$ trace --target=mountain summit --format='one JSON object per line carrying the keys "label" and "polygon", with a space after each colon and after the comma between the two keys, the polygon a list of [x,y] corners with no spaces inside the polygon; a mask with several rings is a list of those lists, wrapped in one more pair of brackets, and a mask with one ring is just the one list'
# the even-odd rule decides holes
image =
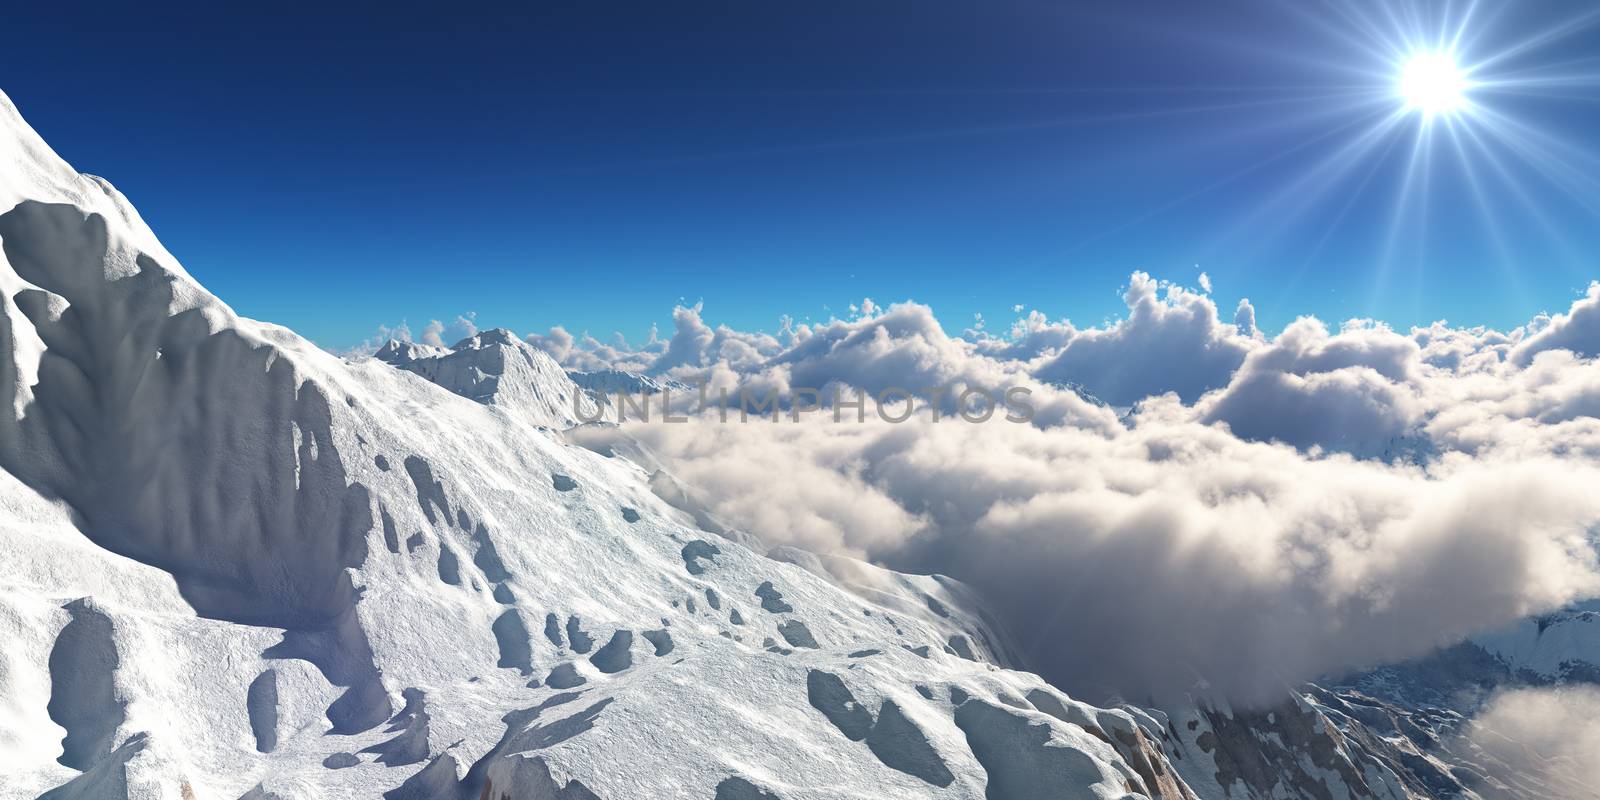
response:
{"label": "mountain summit", "polygon": [[530,423],[564,430],[581,421],[603,419],[605,406],[597,403],[589,393],[577,385],[549,355],[519,339],[512,331],[499,328],[479,332],[462,340],[449,349],[390,340],[373,355],[376,359],[413,373],[456,394],[501,409]]}

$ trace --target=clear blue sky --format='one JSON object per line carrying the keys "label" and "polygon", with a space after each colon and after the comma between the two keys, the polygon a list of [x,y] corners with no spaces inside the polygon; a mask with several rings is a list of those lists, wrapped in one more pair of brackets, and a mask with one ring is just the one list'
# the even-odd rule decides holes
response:
{"label": "clear blue sky", "polygon": [[1460,324],[1516,325],[1540,309],[1560,309],[1600,271],[1596,150],[1600,137],[1600,28],[1573,21],[1587,6],[1561,2],[1481,3],[1463,41],[1463,63],[1497,54],[1560,23],[1562,32],[1513,53],[1484,71],[1526,83],[1470,95],[1501,120],[1477,125],[1488,153],[1435,131],[1425,173],[1412,165],[1420,114],[1401,121],[1383,147],[1332,158],[1400,101],[1391,92],[1398,64],[1374,43],[1388,33],[1441,29],[1468,4],[1357,5],[1369,29],[1342,4],[1286,2],[955,2],[916,0],[737,2],[448,4],[113,6],[35,3],[8,8],[0,28],[0,84],[49,142],[77,168],[106,176],[124,190],[190,271],[242,313],[288,325],[330,347],[355,345],[381,324],[477,313],[479,324],[641,334],[680,300],[704,300],[710,321],[773,330],[781,313],[822,318],[863,297],[929,302],[952,329],[981,313],[998,326],[1018,302],[1087,325],[1121,311],[1117,291],[1134,268],[1190,284],[1205,269],[1223,306],[1249,295],[1268,329],[1310,312],[1331,320],[1369,314],[1404,326],[1443,317]]}

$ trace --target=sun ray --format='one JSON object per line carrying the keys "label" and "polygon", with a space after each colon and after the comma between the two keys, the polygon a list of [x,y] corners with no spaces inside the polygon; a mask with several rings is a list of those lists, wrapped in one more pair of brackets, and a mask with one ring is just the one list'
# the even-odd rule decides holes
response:
{"label": "sun ray", "polygon": [[[1295,270],[1283,283],[1273,305],[1282,305],[1298,286],[1313,263],[1319,258],[1334,235],[1342,226],[1345,220],[1358,203],[1362,199],[1399,141],[1400,137],[1387,135],[1375,140],[1383,142],[1383,149],[1375,158],[1369,159],[1370,163],[1353,190],[1347,193],[1345,200],[1335,215],[1324,226],[1324,230],[1312,246],[1306,249]],[[1397,122],[1401,117],[1397,113],[1392,119]]]}
{"label": "sun ray", "polygon": [[[1217,242],[1224,242],[1241,235],[1268,213],[1273,213],[1280,222],[1280,229],[1293,229],[1304,213],[1308,213],[1325,195],[1337,188],[1339,175],[1350,172],[1351,166],[1364,160],[1373,149],[1387,142],[1392,146],[1397,128],[1405,122],[1406,114],[1401,110],[1383,109],[1366,117],[1378,119],[1361,132],[1315,162],[1269,195],[1265,201],[1255,204],[1255,209],[1218,238]],[[1294,197],[1299,200],[1285,213],[1286,204]]]}
{"label": "sun ray", "polygon": [[1462,134],[1476,149],[1481,159],[1491,167],[1500,185],[1516,201],[1523,212],[1542,232],[1545,240],[1561,251],[1568,263],[1576,263],[1578,256],[1566,238],[1543,213],[1538,202],[1530,196],[1522,181],[1517,180],[1501,158],[1484,138],[1471,126],[1462,126]]}
{"label": "sun ray", "polygon": [[1600,21],[1600,7],[1596,7],[1578,16],[1548,27],[1509,46],[1498,49],[1488,57],[1471,65],[1470,70],[1475,71],[1484,69],[1583,30]]}
{"label": "sun ray", "polygon": [[[1508,201],[1521,209],[1554,248],[1570,256],[1570,245],[1559,235],[1551,215],[1556,207],[1600,221],[1600,162],[1588,148],[1562,138],[1558,129],[1536,124],[1542,97],[1571,102],[1600,101],[1600,56],[1575,55],[1557,44],[1600,23],[1600,7],[1579,8],[1510,34],[1506,29],[1518,22],[1507,4],[1467,0],[1434,2],[1331,2],[1289,5],[1289,12],[1334,45],[1331,51],[1282,54],[1295,63],[1322,67],[1329,76],[1355,76],[1366,84],[1365,96],[1350,97],[1347,112],[1366,121],[1274,189],[1236,224],[1211,240],[1213,250],[1233,241],[1264,247],[1275,238],[1307,231],[1311,217],[1322,209],[1332,215],[1317,235],[1301,268],[1319,256],[1335,229],[1360,205],[1350,196],[1330,209],[1327,198],[1343,191],[1369,197],[1382,178],[1393,180],[1376,242],[1369,309],[1393,308],[1396,288],[1420,298],[1429,265],[1444,253],[1472,253],[1461,237],[1479,238],[1484,260],[1492,260],[1513,292],[1523,292],[1513,251],[1503,220],[1496,216]],[[1453,203],[1436,196],[1450,185],[1462,188],[1463,199]],[[1388,113],[1375,120],[1364,111],[1365,100],[1382,105]],[[1460,225],[1444,215],[1454,209],[1475,222]],[[1336,63],[1338,50],[1361,55]]]}
{"label": "sun ray", "polygon": [[1455,153],[1455,160],[1467,182],[1477,215],[1486,232],[1497,257],[1497,265],[1507,283],[1511,286],[1519,305],[1527,306],[1528,298],[1526,290],[1515,266],[1515,259],[1503,233],[1498,215],[1492,210],[1487,194],[1478,175],[1478,170],[1469,156],[1462,138],[1464,126],[1447,120],[1446,129]]}
{"label": "sun ray", "polygon": [[1454,52],[1460,52],[1465,44],[1464,40],[1472,25],[1473,19],[1480,6],[1479,0],[1469,0],[1460,19],[1454,27],[1454,31],[1451,35],[1448,49]]}
{"label": "sun ray", "polygon": [[1115,234],[1132,228],[1216,190],[1257,172],[1266,167],[1284,160],[1323,141],[1336,137],[1351,128],[1359,126],[1360,120],[1335,127],[1244,167],[1201,187],[1162,204],[1131,219],[1081,240],[1066,249],[1039,260],[1042,263],[1071,254],[1090,244]]}
{"label": "sun ray", "polygon": [[1369,311],[1379,306],[1380,293],[1389,285],[1389,274],[1394,264],[1394,255],[1401,232],[1411,218],[1412,203],[1418,199],[1413,187],[1417,179],[1418,165],[1424,162],[1427,145],[1431,138],[1431,120],[1424,119],[1415,130],[1411,150],[1398,187],[1394,195],[1388,226],[1384,236],[1368,302]]}

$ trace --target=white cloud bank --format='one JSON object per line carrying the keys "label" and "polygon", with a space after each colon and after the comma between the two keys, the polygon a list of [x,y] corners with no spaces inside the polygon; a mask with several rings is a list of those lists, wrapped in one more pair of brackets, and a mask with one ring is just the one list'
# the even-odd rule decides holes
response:
{"label": "white cloud bank", "polygon": [[1258,330],[1247,300],[1224,322],[1211,296],[1134,274],[1125,295],[1129,315],[1113,325],[1084,329],[1028,311],[1003,338],[975,330],[949,337],[924,305],[899,304],[816,325],[786,326],[777,337],[710,327],[698,307],[677,309],[672,337],[639,348],[575,341],[558,329],[533,340],[571,368],[622,367],[722,386],[793,387],[1027,387],[1039,412],[1033,424],[934,422],[926,410],[904,424],[837,422],[823,412],[780,423],[633,423],[627,430],[654,449],[718,516],[773,543],[862,554],[896,568],[950,574],[986,592],[1038,670],[1067,688],[1136,698],[1192,690],[1200,678],[1237,700],[1265,699],[1287,682],[1409,656],[1527,615],[1599,594],[1600,463],[1600,287],[1568,310],[1507,333],[1436,325],[1404,332],[1359,319],[1332,330],[1313,318],[1300,319],[1270,340]]}
{"label": "white cloud bank", "polygon": [[1010,423],[933,423],[924,415],[904,425],[833,423],[825,418],[799,423],[632,425],[631,432],[656,450],[720,517],[775,542],[862,553],[897,568],[948,573],[984,591],[1043,674],[1069,688],[1141,697],[1191,688],[1198,674],[1237,699],[1264,697],[1288,682],[1347,667],[1422,654],[1435,645],[1600,591],[1600,578],[1588,537],[1600,516],[1600,469],[1547,457],[1536,460],[1450,458],[1429,469],[1336,457],[1310,458],[1288,446],[1245,442],[1216,427],[1184,419],[1184,410],[1173,402],[1143,414],[1137,428],[1114,435],[1067,426],[1045,429]]}

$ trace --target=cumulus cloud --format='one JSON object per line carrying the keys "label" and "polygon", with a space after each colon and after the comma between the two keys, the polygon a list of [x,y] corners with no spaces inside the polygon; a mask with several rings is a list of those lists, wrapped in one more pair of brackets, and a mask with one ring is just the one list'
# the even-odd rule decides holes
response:
{"label": "cumulus cloud", "polygon": [[1422,405],[1411,395],[1370,368],[1347,368],[1304,376],[1284,371],[1251,371],[1231,383],[1225,391],[1207,403],[1206,422],[1225,422],[1236,435],[1255,441],[1282,441],[1303,449],[1323,448],[1369,455],[1382,455],[1418,422]]}
{"label": "cumulus cloud", "polygon": [[[759,369],[767,359],[781,350],[780,340],[767,334],[743,332],[722,325],[713,329],[702,320],[702,304],[679,306],[673,312],[673,335],[659,346],[659,351],[640,372],[697,380],[721,365],[744,373]],[[647,346],[646,352],[658,349]]]}
{"label": "cumulus cloud", "polygon": [[1271,344],[1253,349],[1225,388],[1206,396],[1197,406],[1204,421],[1226,423],[1237,436],[1258,441],[1283,441],[1305,450],[1316,447],[1370,455],[1385,454],[1420,422],[1425,408],[1414,383],[1420,379],[1421,349],[1416,341],[1370,321],[1351,321],[1335,336],[1317,319],[1306,317],[1293,322]]}
{"label": "cumulus cloud", "polygon": [[1481,753],[1480,759],[1489,765],[1491,777],[1508,786],[1511,795],[1600,799],[1600,690],[1585,685],[1572,687],[1519,689],[1496,694],[1470,724],[1465,737],[1468,745]]}
{"label": "cumulus cloud", "polygon": [[1249,301],[1241,301],[1231,324],[1220,319],[1214,301],[1205,294],[1155,280],[1137,271],[1124,294],[1128,317],[1105,327],[1084,329],[1031,310],[1000,335],[991,335],[986,325],[974,326],[959,337],[947,336],[929,307],[912,302],[883,306],[868,299],[850,306],[852,318],[797,325],[786,319],[778,337],[711,326],[704,321],[702,305],[676,307],[671,338],[630,350],[623,342],[607,346],[587,337],[575,343],[564,331],[528,338],[570,368],[588,370],[609,367],[710,383],[717,377],[740,376],[772,385],[822,386],[819,375],[868,388],[888,386],[915,388],[954,381],[986,387],[1001,379],[1085,391],[1116,406],[1128,406],[1143,398],[1171,391],[1190,403],[1207,391],[1225,386],[1250,351],[1261,344]]}
{"label": "cumulus cloud", "polygon": [[1415,379],[1420,361],[1420,347],[1413,339],[1397,334],[1384,325],[1370,320],[1353,320],[1345,323],[1337,335],[1330,335],[1325,326],[1315,318],[1302,317],[1288,327],[1267,347],[1251,353],[1250,365],[1255,368],[1304,375],[1315,372],[1329,372],[1350,367],[1370,368],[1391,381],[1406,381]]}
{"label": "cumulus cloud", "polygon": [[1129,316],[1105,328],[1082,330],[1070,338],[1060,352],[1039,366],[1034,374],[1042,380],[1079,383],[1111,404],[1128,405],[1148,396],[1171,392],[1190,403],[1206,391],[1224,386],[1255,343],[1240,334],[1235,326],[1220,322],[1215,303],[1206,295],[1171,285],[1163,286],[1143,272],[1135,272],[1124,295]]}
{"label": "cumulus cloud", "polygon": [[[993,337],[986,335],[973,339],[974,349],[983,355],[1000,360],[1031,361],[1043,355],[1058,352],[1077,334],[1076,328],[1067,320],[1051,321],[1041,312],[1034,310],[1016,320],[1005,337]],[[1019,304],[1016,309],[1019,313],[1022,308]]]}
{"label": "cumulus cloud", "polygon": [[436,319],[430,321],[424,326],[420,336],[415,336],[408,322],[403,320],[394,325],[380,324],[372,335],[347,351],[333,351],[339,354],[351,357],[369,355],[391,341],[423,344],[440,347],[448,347],[479,332],[476,322],[476,312],[468,311],[458,315],[448,324]]}
{"label": "cumulus cloud", "polygon": [[527,343],[544,351],[559,363],[565,364],[576,355],[575,348],[576,338],[561,325],[551,326],[547,334],[529,334],[526,338]]}
{"label": "cumulus cloud", "polygon": [[836,381],[875,392],[890,386],[909,388],[940,386],[959,382],[990,386],[1003,381],[1006,369],[990,360],[973,358],[965,342],[947,336],[928,307],[911,303],[895,304],[877,316],[851,321],[836,321],[809,329],[802,339],[772,360],[772,365],[786,367],[792,384],[819,387]]}
{"label": "cumulus cloud", "polygon": [[1214,301],[1202,293],[1159,282],[1137,271],[1124,294],[1127,318],[1102,328],[1079,328],[1066,320],[1053,321],[1035,310],[1017,319],[1003,335],[991,335],[986,325],[972,327],[961,337],[948,337],[929,307],[909,301],[885,307],[868,299],[851,306],[852,318],[797,326],[787,320],[778,337],[707,325],[701,304],[675,308],[672,335],[668,340],[639,348],[547,337],[529,337],[571,368],[594,369],[599,364],[688,380],[708,380],[719,373],[749,376],[765,373],[765,382],[820,386],[813,377],[837,368],[847,370],[836,378],[858,386],[929,386],[928,381],[960,380],[983,386],[1002,376],[1022,375],[1034,384],[1079,387],[1116,406],[1127,406],[1145,397],[1170,391],[1191,402],[1206,391],[1224,386],[1252,348],[1259,346],[1252,308],[1243,301],[1232,324],[1220,320]]}
{"label": "cumulus cloud", "polygon": [[1581,356],[1592,357],[1600,355],[1600,280],[1590,284],[1584,297],[1573,304],[1569,312],[1552,317],[1512,350],[1511,356],[1518,364],[1528,364],[1537,353],[1555,349],[1565,349]]}
{"label": "cumulus cloud", "polygon": [[1258,334],[1256,323],[1255,309],[1247,298],[1242,298],[1236,307],[1234,319],[1235,329],[1240,336],[1247,338],[1255,338]]}
{"label": "cumulus cloud", "polygon": [[631,347],[620,333],[615,335],[613,344],[603,343],[586,333],[576,337],[563,327],[558,325],[550,328],[546,334],[531,334],[526,337],[527,343],[544,351],[568,370],[590,372],[614,369],[644,373],[656,359],[663,345],[654,335],[654,331],[645,345],[639,348]]}
{"label": "cumulus cloud", "polygon": [[475,322],[476,312],[469,311],[458,316],[448,324],[435,319],[430,321],[425,327],[419,342],[429,345],[447,347],[476,334],[479,330]]}
{"label": "cumulus cloud", "polygon": [[666,372],[678,366],[703,366],[716,334],[701,320],[700,313],[702,306],[697,304],[691,307],[678,306],[673,312],[674,334],[668,341],[665,349],[651,366],[653,372]]}

